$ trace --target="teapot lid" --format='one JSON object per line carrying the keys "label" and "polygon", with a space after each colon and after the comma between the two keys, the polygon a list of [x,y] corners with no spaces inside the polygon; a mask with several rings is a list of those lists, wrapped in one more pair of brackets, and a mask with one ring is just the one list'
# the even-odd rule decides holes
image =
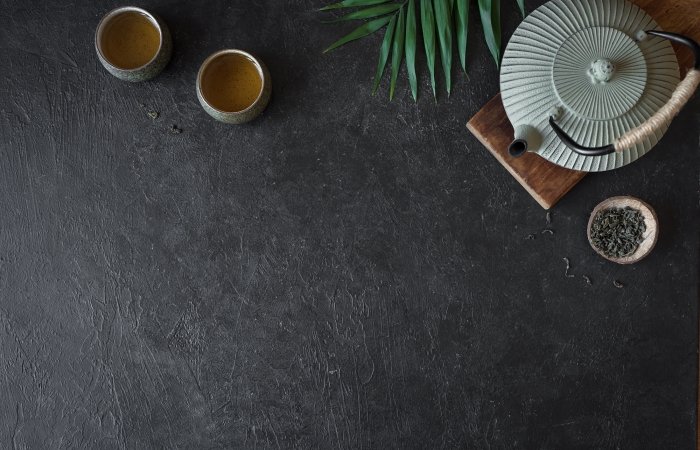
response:
{"label": "teapot lid", "polygon": [[539,154],[552,162],[575,170],[602,171],[620,167],[639,158],[658,142],[666,128],[652,138],[624,152],[598,156],[586,156],[575,153],[562,144],[548,125],[549,116],[555,111],[557,120],[573,139],[587,146],[603,146],[643,122],[668,101],[679,80],[678,63],[669,41],[646,36],[642,31],[659,28],[655,21],[641,9],[626,0],[552,0],[531,13],[515,31],[504,52],[500,80],[503,105],[513,126],[528,125],[537,129],[542,138]]}

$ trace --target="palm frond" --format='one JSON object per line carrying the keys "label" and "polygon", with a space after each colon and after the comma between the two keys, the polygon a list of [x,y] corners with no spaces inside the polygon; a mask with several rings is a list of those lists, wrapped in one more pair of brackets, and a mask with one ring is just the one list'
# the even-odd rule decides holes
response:
{"label": "palm frond", "polygon": [[328,52],[345,44],[373,33],[385,26],[392,18],[385,16],[365,23],[331,45],[323,51],[324,53]]}
{"label": "palm frond", "polygon": [[[439,49],[446,90],[449,96],[452,85],[452,62],[454,41],[462,70],[466,72],[469,19],[469,0],[343,0],[319,9],[324,11],[355,9],[327,22],[343,22],[361,19],[362,24],[326,48],[324,53],[374,33],[382,28],[387,27],[380,48],[376,70],[372,85],[372,94],[377,91],[390,56],[392,65],[389,86],[389,98],[393,99],[401,63],[405,60],[408,81],[412,97],[417,101],[418,91],[418,75],[416,69],[416,53],[421,40],[433,94],[437,99],[435,75],[436,54]],[[497,67],[500,65],[501,49],[501,0],[476,0],[485,41]],[[524,0],[516,0],[516,4],[524,18],[525,14]]]}

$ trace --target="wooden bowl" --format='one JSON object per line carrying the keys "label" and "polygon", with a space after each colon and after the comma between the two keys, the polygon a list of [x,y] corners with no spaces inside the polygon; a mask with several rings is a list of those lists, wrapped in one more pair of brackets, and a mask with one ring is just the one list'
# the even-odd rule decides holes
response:
{"label": "wooden bowl", "polygon": [[[598,204],[593,210],[588,221],[587,234],[589,242],[594,251],[606,259],[619,264],[632,264],[646,257],[651,251],[657,242],[659,230],[658,220],[655,211],[648,204],[641,200],[631,196],[615,196],[607,199]],[[642,214],[645,220],[646,230],[642,237],[642,241],[636,251],[631,255],[619,258],[609,257],[594,246],[591,237],[591,228],[595,217],[600,211],[611,208],[624,208],[629,207],[639,210]]]}

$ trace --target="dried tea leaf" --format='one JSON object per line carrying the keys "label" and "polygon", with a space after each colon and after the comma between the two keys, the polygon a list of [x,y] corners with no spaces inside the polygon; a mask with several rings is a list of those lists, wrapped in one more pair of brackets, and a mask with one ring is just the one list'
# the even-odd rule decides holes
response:
{"label": "dried tea leaf", "polygon": [[643,236],[646,229],[646,225],[643,214],[638,210],[628,207],[623,208],[608,208],[597,213],[591,225],[590,235],[591,241],[595,247],[608,257],[617,258],[626,257],[634,254],[643,240]]}
{"label": "dried tea leaf", "polygon": [[569,278],[573,278],[574,276],[573,274],[569,274],[570,266],[570,262],[568,258],[566,257],[563,258],[563,259],[566,265],[565,272],[565,276]]}

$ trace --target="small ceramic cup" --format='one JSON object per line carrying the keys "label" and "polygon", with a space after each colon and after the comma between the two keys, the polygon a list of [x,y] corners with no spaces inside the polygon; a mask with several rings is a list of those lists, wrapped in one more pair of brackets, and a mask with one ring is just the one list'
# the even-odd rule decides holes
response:
{"label": "small ceramic cup", "polygon": [[[270,99],[272,87],[270,74],[263,62],[249,53],[236,49],[225,49],[217,52],[208,57],[201,66],[197,75],[196,88],[198,100],[206,112],[218,121],[231,124],[240,124],[248,122],[258,117],[265,109]],[[260,79],[260,87],[256,97],[251,97],[252,101],[241,108],[224,108],[217,105],[216,93],[215,89],[208,89],[208,80],[213,74],[207,71],[222,70],[220,64],[224,58],[229,57],[235,55],[245,58],[246,62],[251,63]],[[236,86],[231,86],[231,89],[236,89]]]}
{"label": "small ceramic cup", "polygon": [[[159,74],[169,62],[172,52],[172,39],[168,27],[158,16],[138,7],[127,6],[114,9],[105,15],[98,24],[95,36],[95,46],[98,57],[103,66],[113,75],[120,79],[132,82],[144,81],[152,78]],[[151,30],[138,30],[134,24],[125,25],[123,21],[136,14],[147,20],[154,29],[158,43],[147,48],[139,47],[149,40],[144,38],[143,34],[138,34],[145,31],[151,34]],[[143,63],[127,64],[123,61],[118,61],[115,56],[110,57],[110,46],[119,45],[122,52],[131,50],[139,52]],[[132,58],[132,61],[139,61],[139,58]]]}

